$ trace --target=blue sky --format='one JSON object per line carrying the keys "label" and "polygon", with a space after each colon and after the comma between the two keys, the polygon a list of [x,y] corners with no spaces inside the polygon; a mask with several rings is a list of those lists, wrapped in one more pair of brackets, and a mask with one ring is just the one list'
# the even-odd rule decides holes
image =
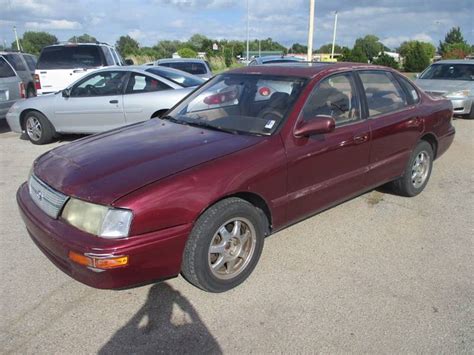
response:
{"label": "blue sky", "polygon": [[[45,31],[55,34],[59,40],[66,40],[75,35],[88,33],[105,42],[114,43],[120,35],[128,34],[136,39],[144,46],[150,46],[163,39],[174,39],[185,40],[195,33],[201,33],[211,38],[246,39],[246,0],[143,0],[139,1],[125,0],[78,0],[70,3],[63,0],[0,0],[0,42],[11,43],[14,38],[12,28],[15,24],[20,35],[26,30]],[[368,34],[376,34],[388,47],[395,48],[404,40],[415,39],[427,41],[437,45],[451,27],[460,26],[469,43],[474,43],[474,0],[457,0],[455,4],[446,0],[336,0],[326,1],[316,0],[315,31],[314,44],[316,48],[331,41],[334,15],[334,11],[338,10],[339,18],[337,43],[352,46],[356,38]],[[309,0],[250,0],[250,26],[251,38],[271,38],[287,46],[295,42],[306,43]]]}

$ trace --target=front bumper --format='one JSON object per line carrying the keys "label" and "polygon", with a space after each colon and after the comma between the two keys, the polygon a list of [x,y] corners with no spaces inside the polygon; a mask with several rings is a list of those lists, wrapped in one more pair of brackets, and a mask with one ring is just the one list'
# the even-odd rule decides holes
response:
{"label": "front bumper", "polygon": [[[23,183],[17,193],[17,201],[29,235],[42,252],[59,268],[74,279],[92,287],[103,289],[114,289],[125,288],[177,276],[180,272],[183,250],[192,225],[187,224],[120,240],[111,240],[97,237],[81,231],[61,220],[51,218],[38,208],[29,195],[27,184]],[[89,254],[113,256],[129,255],[129,264],[123,267],[107,270],[92,269],[72,262],[68,257],[70,251],[82,254]]]}
{"label": "front bumper", "polygon": [[9,110],[6,115],[6,119],[9,126],[12,131],[18,133],[22,133],[22,130],[20,122],[20,112],[18,111],[13,111]]}
{"label": "front bumper", "polygon": [[470,114],[472,105],[473,103],[473,98],[450,98],[448,99],[452,102],[454,113],[454,115],[466,115]]}

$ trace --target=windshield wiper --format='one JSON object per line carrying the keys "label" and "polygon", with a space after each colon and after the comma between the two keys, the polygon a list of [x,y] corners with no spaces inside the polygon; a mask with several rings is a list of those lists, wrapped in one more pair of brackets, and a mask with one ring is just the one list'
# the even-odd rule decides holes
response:
{"label": "windshield wiper", "polygon": [[165,120],[167,120],[171,122],[184,125],[188,125],[188,123],[187,121],[179,120],[174,117],[170,115],[168,115],[160,117],[160,119]]}
{"label": "windshield wiper", "polygon": [[191,121],[186,121],[187,123],[188,124],[193,126],[200,127],[212,130],[218,131],[222,131],[228,133],[235,134],[239,134],[239,131],[231,129],[220,127],[222,126],[215,126],[210,124],[203,121],[195,121],[197,122]]}

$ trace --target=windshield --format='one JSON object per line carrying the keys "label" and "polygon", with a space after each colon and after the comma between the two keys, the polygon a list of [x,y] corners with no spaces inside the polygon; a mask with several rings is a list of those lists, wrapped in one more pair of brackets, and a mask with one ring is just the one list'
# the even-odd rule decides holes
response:
{"label": "windshield", "polygon": [[146,71],[165,78],[181,86],[186,87],[198,86],[202,84],[204,80],[198,77],[192,76],[180,71],[175,70],[166,68],[154,67],[151,68],[147,68]]}
{"label": "windshield", "polygon": [[207,69],[205,65],[205,64],[198,62],[181,62],[175,61],[177,62],[169,62],[159,63],[160,66],[164,66],[169,67],[176,69],[181,70],[194,75],[200,75],[207,74]]}
{"label": "windshield", "polygon": [[236,133],[263,135],[270,135],[274,133],[285,118],[306,83],[305,79],[292,77],[237,74],[223,74],[216,77],[192,94],[170,112],[168,118],[172,119],[179,123],[196,125],[214,129]]}
{"label": "windshield", "polygon": [[37,63],[37,69],[63,69],[86,68],[98,67],[103,65],[101,54],[99,50],[99,46],[94,46],[81,45],[77,46],[53,46],[44,48],[41,53]]}
{"label": "windshield", "polygon": [[474,64],[432,64],[420,77],[420,79],[457,80],[474,81]]}

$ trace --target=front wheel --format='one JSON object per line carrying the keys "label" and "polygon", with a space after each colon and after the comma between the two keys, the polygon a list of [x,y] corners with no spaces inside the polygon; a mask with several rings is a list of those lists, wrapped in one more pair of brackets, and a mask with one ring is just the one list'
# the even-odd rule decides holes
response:
{"label": "front wheel", "polygon": [[433,150],[430,144],[425,141],[420,141],[415,148],[409,160],[403,176],[393,182],[393,185],[395,192],[403,196],[412,197],[417,195],[423,191],[429,180],[431,174],[434,157]]}
{"label": "front wheel", "polygon": [[228,198],[217,203],[209,208],[197,221],[187,241],[183,257],[182,268],[182,274],[192,284],[204,290],[211,292],[223,292],[235,287],[244,281],[251,273],[257,264],[263,248],[264,238],[268,228],[268,223],[263,212],[244,200],[237,198]]}
{"label": "front wheel", "polygon": [[34,144],[38,145],[45,144],[51,142],[54,136],[54,129],[48,119],[44,115],[40,113],[35,111],[31,111],[26,114],[25,123],[25,129],[28,137],[30,141]]}

